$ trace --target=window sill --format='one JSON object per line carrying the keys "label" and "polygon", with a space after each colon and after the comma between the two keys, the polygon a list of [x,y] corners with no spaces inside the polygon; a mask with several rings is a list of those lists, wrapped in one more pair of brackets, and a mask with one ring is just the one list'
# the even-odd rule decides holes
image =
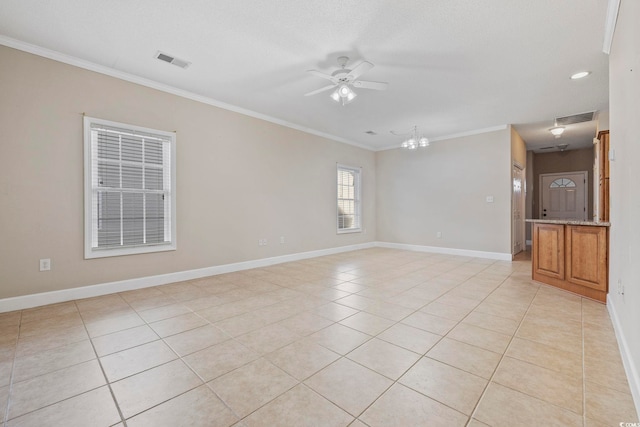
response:
{"label": "window sill", "polygon": [[355,228],[353,229],[349,229],[337,230],[337,234],[344,234],[361,233],[363,229],[359,228],[355,229]]}
{"label": "window sill", "polygon": [[175,243],[171,244],[164,244],[145,246],[109,249],[91,249],[85,251],[85,259],[93,259],[110,257],[152,253],[171,251],[175,251],[177,248]]}

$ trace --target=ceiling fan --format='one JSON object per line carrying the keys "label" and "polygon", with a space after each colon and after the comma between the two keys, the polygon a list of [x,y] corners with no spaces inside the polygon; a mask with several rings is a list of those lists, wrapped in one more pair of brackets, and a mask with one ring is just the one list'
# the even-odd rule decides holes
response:
{"label": "ceiling fan", "polygon": [[358,78],[369,70],[375,66],[371,62],[363,61],[353,69],[346,68],[349,58],[345,56],[339,56],[337,61],[341,68],[335,71],[331,74],[327,74],[316,70],[309,70],[308,72],[316,76],[330,81],[332,84],[310,92],[305,94],[305,96],[311,96],[335,88],[337,89],[329,96],[335,101],[339,102],[343,105],[352,101],[358,95],[351,89],[351,85],[356,88],[380,90],[386,90],[388,85],[386,82],[381,82],[358,80]]}

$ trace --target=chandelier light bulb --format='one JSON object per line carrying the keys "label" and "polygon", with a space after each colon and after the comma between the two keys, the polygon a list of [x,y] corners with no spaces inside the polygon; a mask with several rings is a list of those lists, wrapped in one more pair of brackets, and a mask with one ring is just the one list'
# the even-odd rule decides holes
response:
{"label": "chandelier light bulb", "polygon": [[401,149],[415,150],[429,146],[429,139],[420,133],[417,126],[413,126],[409,132],[403,133],[398,133],[391,131],[392,134],[397,135],[408,135],[404,141],[400,145]]}

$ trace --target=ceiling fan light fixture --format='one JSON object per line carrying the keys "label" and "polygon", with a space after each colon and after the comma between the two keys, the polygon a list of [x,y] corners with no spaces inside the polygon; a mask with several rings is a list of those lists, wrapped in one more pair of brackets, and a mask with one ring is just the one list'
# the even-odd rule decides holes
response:
{"label": "ceiling fan light fixture", "polygon": [[348,95],[346,97],[346,102],[350,102],[358,95],[355,92],[351,91],[350,91]]}
{"label": "ceiling fan light fixture", "polygon": [[309,96],[331,90],[330,98],[344,106],[355,99],[357,95],[352,88],[355,87],[365,89],[380,90],[386,90],[388,83],[382,82],[359,80],[360,76],[375,66],[368,61],[361,61],[355,68],[351,69],[345,68],[349,58],[345,56],[338,57],[339,69],[330,74],[314,70],[307,70],[313,75],[330,81],[332,84],[312,91],[305,94],[305,96]]}
{"label": "ceiling fan light fixture", "polygon": [[344,106],[354,100],[357,95],[348,85],[342,83],[330,96],[334,101],[340,103]]}
{"label": "ceiling fan light fixture", "polygon": [[428,147],[429,145],[429,139],[423,136],[419,139],[418,144],[421,147]]}
{"label": "ceiling fan light fixture", "polygon": [[346,85],[344,84],[340,86],[338,90],[339,96],[343,97],[344,98],[348,97],[353,91]]}

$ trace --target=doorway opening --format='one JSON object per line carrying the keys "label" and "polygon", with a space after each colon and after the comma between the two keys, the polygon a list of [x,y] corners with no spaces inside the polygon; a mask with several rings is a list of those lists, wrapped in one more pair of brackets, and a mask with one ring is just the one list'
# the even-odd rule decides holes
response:
{"label": "doorway opening", "polygon": [[513,256],[525,250],[525,224],[524,220],[525,198],[524,190],[525,192],[525,172],[523,166],[515,162],[514,161],[512,169],[512,254]]}

